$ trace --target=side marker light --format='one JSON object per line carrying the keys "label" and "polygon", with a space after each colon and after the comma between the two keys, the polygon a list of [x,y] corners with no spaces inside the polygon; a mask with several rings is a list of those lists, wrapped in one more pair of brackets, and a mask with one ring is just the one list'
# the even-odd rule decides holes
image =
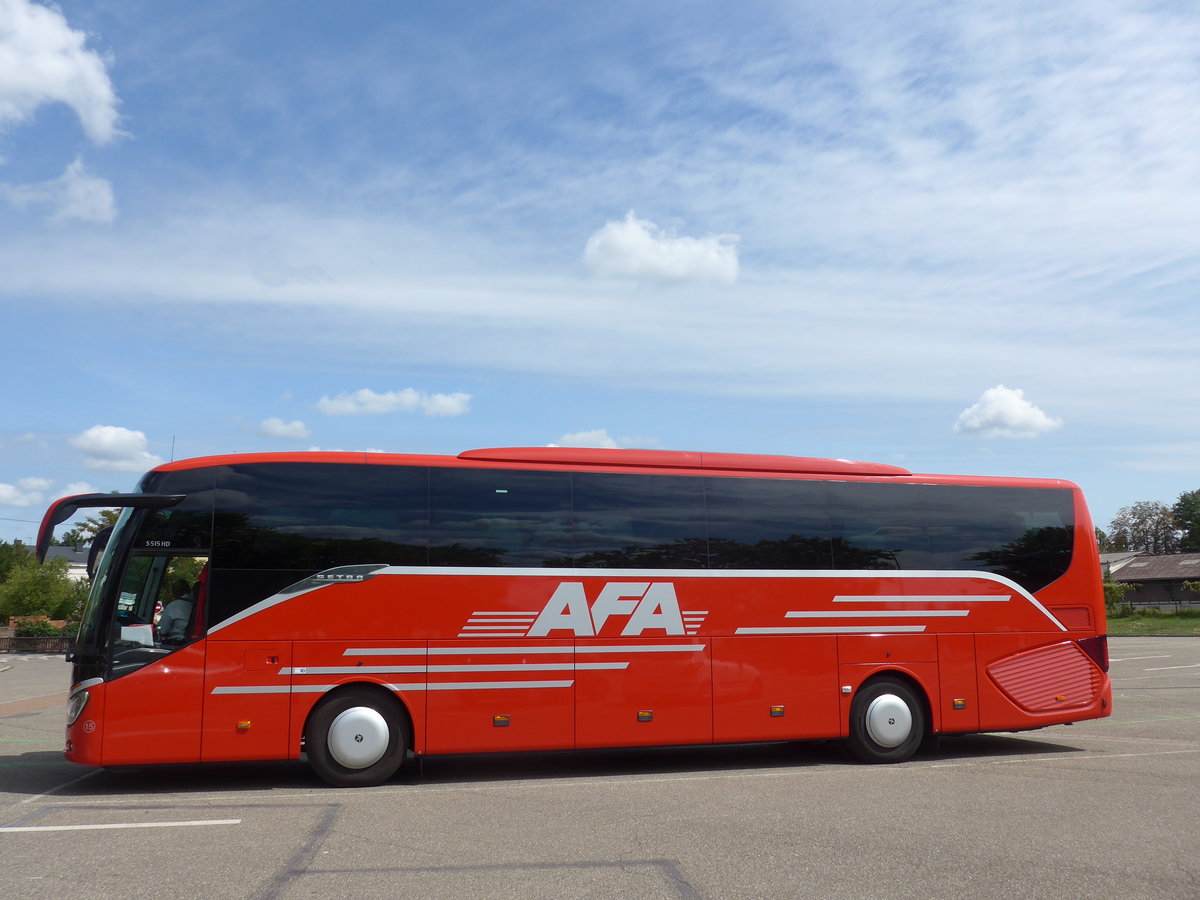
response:
{"label": "side marker light", "polygon": [[511,722],[511,716],[506,714],[493,716],[493,727],[508,727]]}
{"label": "side marker light", "polygon": [[770,717],[783,717],[785,713],[785,709],[784,706],[770,706]]}
{"label": "side marker light", "polygon": [[637,713],[637,722],[651,722],[653,719],[653,710],[639,710]]}
{"label": "side marker light", "polygon": [[957,710],[961,710],[967,708],[967,701],[962,698],[955,698],[952,702],[953,709]]}

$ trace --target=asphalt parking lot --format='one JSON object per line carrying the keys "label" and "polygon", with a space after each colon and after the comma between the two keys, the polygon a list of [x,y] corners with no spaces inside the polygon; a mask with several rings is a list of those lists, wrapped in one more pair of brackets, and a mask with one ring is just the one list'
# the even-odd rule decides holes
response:
{"label": "asphalt parking lot", "polygon": [[297,898],[314,896],[395,897],[883,898],[983,897],[1200,898],[1200,638],[1115,638],[1110,641],[1115,711],[1110,719],[1016,735],[983,735],[945,739],[939,756],[887,767],[852,764],[835,743],[440,758],[407,769],[385,787],[351,790],[326,788],[302,762],[95,770],[68,764],[61,756],[67,666],[61,659],[0,656],[0,890],[5,897],[175,897]]}

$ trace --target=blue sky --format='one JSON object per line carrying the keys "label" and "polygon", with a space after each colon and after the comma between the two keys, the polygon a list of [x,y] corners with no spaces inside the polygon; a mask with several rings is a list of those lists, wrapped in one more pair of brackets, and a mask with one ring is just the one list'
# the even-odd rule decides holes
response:
{"label": "blue sky", "polygon": [[932,4],[700,3],[163,3],[0,0],[0,356],[7,382],[0,421],[0,539],[31,539],[46,503],[68,491],[126,489],[155,461],[214,453],[318,448],[453,453],[473,447],[559,443],[845,457],[899,464],[915,471],[1058,477],[1081,483],[1102,527],[1121,506],[1200,488],[1200,316],[1195,299],[1200,278],[1200,19],[1190,4],[1101,2]]}

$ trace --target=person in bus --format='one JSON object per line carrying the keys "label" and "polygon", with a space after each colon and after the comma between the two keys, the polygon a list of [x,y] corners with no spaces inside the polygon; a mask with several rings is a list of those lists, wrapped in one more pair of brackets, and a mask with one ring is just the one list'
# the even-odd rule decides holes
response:
{"label": "person in bus", "polygon": [[173,600],[164,607],[158,626],[160,641],[166,643],[180,643],[187,638],[188,627],[195,604],[195,597],[186,580],[178,578],[172,585]]}

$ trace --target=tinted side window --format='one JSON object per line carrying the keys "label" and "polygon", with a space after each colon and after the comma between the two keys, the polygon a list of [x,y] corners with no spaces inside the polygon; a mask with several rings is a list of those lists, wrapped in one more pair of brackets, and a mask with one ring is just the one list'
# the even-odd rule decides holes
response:
{"label": "tinted side window", "polygon": [[1071,561],[1074,532],[1073,499],[1070,490],[1037,490],[1001,487],[867,483],[834,483],[830,484],[835,566],[839,568],[962,570],[984,570],[1003,575],[1035,592],[1065,573]]}
{"label": "tinted side window", "polygon": [[[957,540],[945,546],[943,553],[955,560],[966,558],[963,568],[975,568],[993,572],[1012,579],[1030,591],[1037,591],[1065,574],[1072,561],[1074,537],[1074,499],[1071,491],[1066,489],[1029,490],[1013,488],[992,488],[956,487],[960,514],[963,507],[975,511],[975,529],[967,529],[967,533],[976,535],[973,543],[956,534]],[[935,517],[941,517],[937,507],[933,506]]]}
{"label": "tinted side window", "polygon": [[264,569],[223,569],[213,568],[209,572],[207,618],[209,626],[217,624],[249,607],[314,574],[313,570]]}
{"label": "tinted side window", "polygon": [[707,534],[704,511],[703,479],[699,477],[577,473],[573,477],[575,514],[575,565],[582,567],[643,568],[705,568],[708,564]]}
{"label": "tinted side window", "polygon": [[433,468],[430,477],[432,540],[429,564],[443,566],[492,566],[537,567],[570,565],[571,492],[569,472]]}
{"label": "tinted side window", "polygon": [[427,470],[423,468],[306,463],[230,465],[217,472],[216,530],[213,563],[216,568],[286,569],[318,571],[335,566],[368,563],[419,565],[426,563],[428,541]]}
{"label": "tinted side window", "polygon": [[427,468],[315,463],[241,464],[217,469],[209,621],[212,625],[312,574],[333,567],[358,564],[425,565],[428,560]]}
{"label": "tinted side window", "polygon": [[823,482],[774,479],[728,478],[707,478],[706,497],[709,528],[710,567],[733,569],[829,569],[832,565],[832,555],[827,488]]}
{"label": "tinted side window", "polygon": [[939,569],[934,559],[924,500],[927,486],[903,484],[831,482],[829,488],[834,560],[834,567],[840,569]]}
{"label": "tinted side window", "polygon": [[133,544],[135,550],[153,549],[161,552],[172,551],[176,554],[203,551],[205,556],[211,546],[214,497],[214,476],[212,468],[150,474],[141,483],[141,490],[148,493],[178,493],[186,495],[180,503],[170,508],[146,511]]}

